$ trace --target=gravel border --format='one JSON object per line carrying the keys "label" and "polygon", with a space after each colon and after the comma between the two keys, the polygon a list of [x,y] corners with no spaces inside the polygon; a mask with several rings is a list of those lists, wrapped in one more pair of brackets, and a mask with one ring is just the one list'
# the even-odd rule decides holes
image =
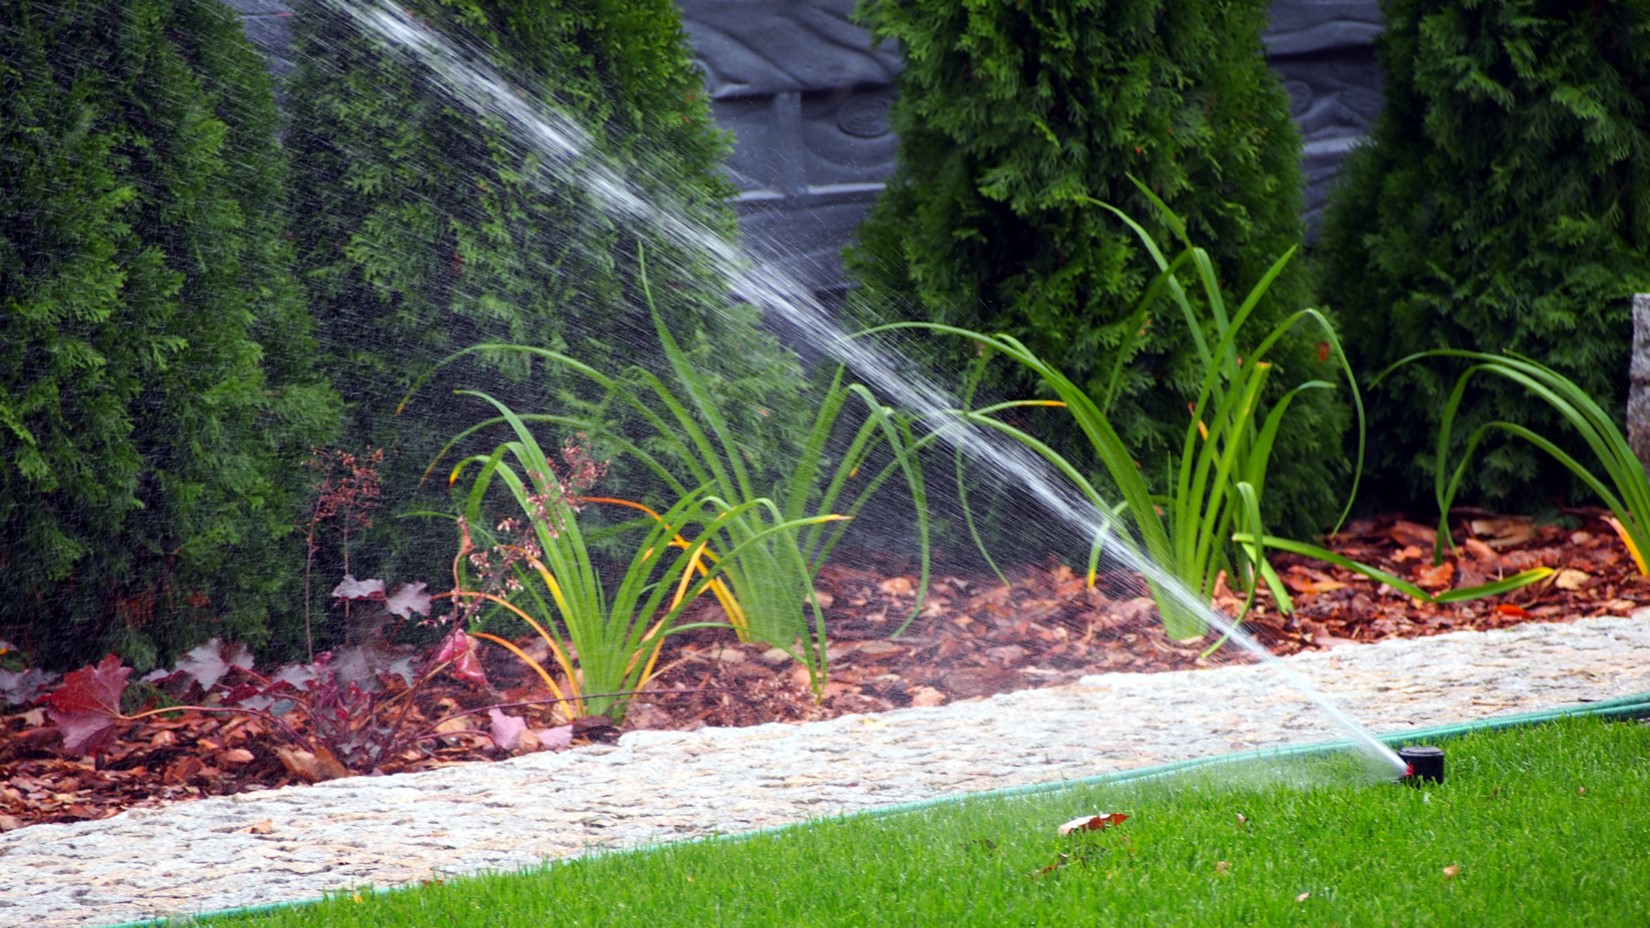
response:
{"label": "gravel border", "polygon": [[956,703],[816,722],[680,732],[632,731],[616,743],[408,774],[366,777],[133,810],[102,821],[31,826],[0,835],[0,923],[47,926],[94,925],[302,900],[369,884],[385,887],[478,870],[507,870],[586,852],[743,831],[953,795],[1087,777],[1232,751],[1343,739],[1346,734],[1300,697],[1285,675],[1301,674],[1371,729],[1389,733],[1650,692],[1650,609],[1632,615],[1386,642],[1296,655],[1275,666],[1244,665],[1194,671],[1090,676],[1070,685]]}

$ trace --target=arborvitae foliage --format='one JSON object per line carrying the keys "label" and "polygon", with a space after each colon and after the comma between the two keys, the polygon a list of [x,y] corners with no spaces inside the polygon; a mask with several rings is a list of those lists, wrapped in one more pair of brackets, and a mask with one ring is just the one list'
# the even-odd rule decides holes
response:
{"label": "arborvitae foliage", "polygon": [[114,646],[140,665],[214,634],[260,644],[273,614],[298,615],[302,551],[292,531],[307,449],[336,425],[336,398],[310,367],[314,350],[282,238],[284,195],[273,99],[263,62],[244,40],[237,18],[218,0],[66,0],[9,5],[0,34],[0,301],[0,630],[51,664],[82,659]]}
{"label": "arborvitae foliage", "polygon": [[[1107,212],[1080,201],[1085,196],[1120,206],[1178,251],[1159,214],[1128,178],[1144,180],[1184,219],[1195,242],[1211,251],[1226,291],[1242,296],[1302,234],[1300,147],[1287,96],[1264,62],[1260,40],[1266,6],[1261,0],[1051,0],[1033,3],[962,4],[951,0],[864,0],[860,11],[879,36],[900,41],[906,63],[891,121],[900,138],[898,168],[849,256],[862,287],[855,301],[870,319],[909,316],[1013,334],[1098,396],[1102,394],[1117,353],[1135,333],[1129,321],[1155,269],[1133,232]],[[1152,313],[1141,349],[1129,357],[1111,417],[1150,474],[1164,473],[1163,453],[1179,449],[1202,374],[1184,321],[1166,300]],[[1298,402],[1278,446],[1267,504],[1297,526],[1333,516],[1347,397],[1314,390]],[[1305,274],[1297,267],[1278,280],[1248,330],[1256,340],[1286,314],[1306,306]],[[1317,361],[1313,337],[1297,339],[1277,356],[1280,387],[1319,377],[1333,380],[1333,367]],[[1004,392],[1027,396],[1030,384],[1016,380],[996,384]],[[954,365],[964,359],[947,348],[941,357]]]}
{"label": "arborvitae foliage", "polygon": [[[1645,0],[1506,0],[1431,2],[1393,0],[1382,4],[1388,28],[1377,46],[1386,70],[1386,105],[1367,146],[1353,155],[1327,215],[1323,238],[1324,298],[1340,310],[1353,359],[1370,375],[1413,352],[1441,347],[1518,352],[1551,366],[1582,385],[1610,410],[1623,408],[1630,337],[1629,296],[1650,286],[1650,136],[1645,91],[1650,85],[1650,3]],[[1370,396],[1374,486],[1384,502],[1419,506],[1431,501],[1432,462],[1439,412],[1461,367],[1433,362],[1404,368]],[[1492,440],[1467,489],[1498,505],[1544,505],[1572,482],[1540,452],[1521,442]],[[1525,424],[1589,460],[1548,406],[1500,378],[1478,378],[1455,430],[1463,438],[1481,423],[1499,419]]]}
{"label": "arborvitae foliage", "polygon": [[[420,474],[450,437],[490,415],[490,406],[450,396],[454,388],[486,389],[523,413],[568,413],[572,402],[561,372],[510,354],[452,365],[420,390],[400,417],[393,410],[409,386],[449,353],[480,343],[500,340],[565,351],[607,372],[660,356],[638,280],[638,236],[603,216],[586,191],[557,181],[544,167],[545,158],[445,96],[439,77],[423,65],[391,53],[324,2],[297,3],[300,67],[289,90],[293,117],[288,143],[301,177],[296,207],[303,274],[337,381],[351,408],[349,442],[386,448],[385,504],[390,511],[410,507]],[[727,140],[714,128],[676,8],[667,0],[420,0],[406,6],[507,74],[518,92],[575,118],[595,139],[591,158],[607,160],[669,209],[728,234],[734,230],[727,183],[717,171]],[[723,392],[731,415],[753,437],[773,427],[762,411],[786,408],[800,377],[793,358],[744,311],[726,309],[724,284],[705,272],[700,260],[649,238],[645,256],[654,295],[672,328]],[[396,531],[420,536],[430,548],[385,569],[440,583],[457,539],[445,525],[402,525]],[[386,554],[383,538],[368,543],[370,557]],[[637,487],[603,486],[601,490],[634,495]],[[442,504],[426,494],[419,504]]]}

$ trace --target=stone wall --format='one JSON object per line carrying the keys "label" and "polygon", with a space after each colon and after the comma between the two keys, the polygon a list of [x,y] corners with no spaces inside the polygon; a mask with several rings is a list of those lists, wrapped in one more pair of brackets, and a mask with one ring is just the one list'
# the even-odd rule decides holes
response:
{"label": "stone wall", "polygon": [[[760,255],[783,264],[819,291],[836,291],[843,286],[839,254],[892,170],[897,140],[888,131],[888,109],[901,63],[895,47],[874,47],[867,32],[850,21],[855,0],[680,0],[696,57],[703,70],[717,121],[737,136],[729,169],[740,191],[736,203],[748,244]],[[1314,225],[1345,152],[1361,138],[1381,106],[1381,76],[1371,45],[1381,26],[1375,0],[1274,0],[1266,43],[1269,59],[1289,90],[1303,138],[1308,222]],[[291,14],[283,0],[226,0],[245,16],[249,35],[270,55],[275,74],[290,73]]]}

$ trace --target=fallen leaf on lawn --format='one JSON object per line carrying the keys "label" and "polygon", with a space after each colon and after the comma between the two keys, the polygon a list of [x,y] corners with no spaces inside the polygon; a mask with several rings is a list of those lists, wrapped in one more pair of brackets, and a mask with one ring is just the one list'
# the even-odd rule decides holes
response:
{"label": "fallen leaf on lawn", "polygon": [[1311,896],[1311,892],[1303,892],[1295,897],[1295,901],[1298,903],[1306,901]]}
{"label": "fallen leaf on lawn", "polygon": [[1063,824],[1058,828],[1058,835],[1066,836],[1078,831],[1101,831],[1127,820],[1129,816],[1123,813],[1102,813],[1094,815],[1078,817]]}
{"label": "fallen leaf on lawn", "polygon": [[1248,820],[1247,816],[1242,813],[1236,813],[1235,816],[1236,823],[1240,826],[1244,826],[1247,824]]}
{"label": "fallen leaf on lawn", "polygon": [[1034,875],[1045,875],[1064,867],[1070,862],[1070,855],[1063,853],[1058,853],[1055,862],[1036,871]]}
{"label": "fallen leaf on lawn", "polygon": [[1553,576],[1552,583],[1556,588],[1567,591],[1577,591],[1591,578],[1587,573],[1573,568],[1566,568],[1559,571]]}
{"label": "fallen leaf on lawn", "polygon": [[1449,865],[1442,869],[1443,876],[1447,879],[1454,879],[1459,873],[1460,869],[1458,865]]}
{"label": "fallen leaf on lawn", "polygon": [[1223,860],[1217,861],[1214,868],[1217,873],[1226,873],[1230,871],[1231,867],[1230,862]]}

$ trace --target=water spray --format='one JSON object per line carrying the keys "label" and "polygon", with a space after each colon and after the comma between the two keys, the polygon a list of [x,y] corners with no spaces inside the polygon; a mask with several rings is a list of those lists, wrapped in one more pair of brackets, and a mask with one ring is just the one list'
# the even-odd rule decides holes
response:
{"label": "water spray", "polygon": [[[525,98],[479,54],[464,49],[388,0],[327,0],[331,6],[352,18],[362,29],[434,73],[457,102],[506,124],[519,142],[546,156],[546,170],[560,181],[580,185],[608,215],[654,230],[684,248],[705,256],[729,282],[735,294],[756,305],[907,408],[933,418],[956,405],[937,385],[897,364],[889,352],[842,332],[816,297],[786,272],[760,264],[715,231],[686,219],[647,199],[616,170],[592,158],[589,133],[570,118]],[[1267,651],[1235,622],[1211,606],[1145,556],[1125,533],[1112,533],[1117,560],[1146,577],[1178,605],[1198,615],[1263,664],[1353,736],[1356,747],[1386,766],[1394,778],[1410,776],[1412,762],[1403,760],[1296,671]],[[1015,481],[1064,522],[1090,538],[1110,520],[1073,489],[1056,480],[1052,470],[1029,450],[992,433],[959,439],[954,430],[941,429],[942,438],[973,461]]]}

